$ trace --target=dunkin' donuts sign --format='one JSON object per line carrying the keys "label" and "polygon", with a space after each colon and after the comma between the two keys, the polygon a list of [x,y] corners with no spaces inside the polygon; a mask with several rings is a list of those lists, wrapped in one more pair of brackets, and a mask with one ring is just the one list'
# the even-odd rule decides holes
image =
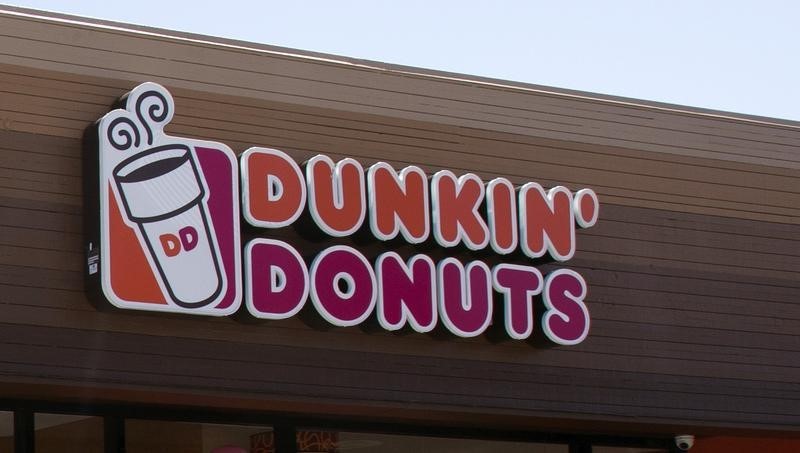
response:
{"label": "dunkin' donuts sign", "polygon": [[[457,175],[446,169],[429,176],[415,165],[398,170],[381,161],[364,169],[356,159],[335,160],[319,154],[301,165],[279,149],[250,148],[239,157],[223,143],[167,135],[164,130],[176,110],[170,93],[160,85],[144,82],[121,99],[119,107],[101,118],[86,134],[89,169],[98,177],[87,185],[87,208],[89,215],[86,273],[106,300],[118,308],[222,316],[239,311],[242,304],[254,318],[285,320],[309,305],[327,322],[336,326],[357,326],[373,315],[383,329],[431,332],[439,323],[455,335],[468,338],[482,334],[497,319],[513,339],[527,339],[538,327],[554,344],[573,345],[582,342],[589,331],[590,319],[586,305],[587,285],[579,273],[566,268],[552,268],[544,275],[534,264],[542,259],[565,262],[575,255],[576,229],[594,226],[599,214],[598,198],[590,188],[573,192],[560,186],[546,190],[533,181],[516,188],[504,177],[485,182],[472,173]],[[276,239],[290,227],[332,240],[312,242],[318,246],[309,257],[308,246]],[[367,252],[348,237],[366,234],[374,240]],[[240,231],[241,222],[249,224],[247,236]]]}

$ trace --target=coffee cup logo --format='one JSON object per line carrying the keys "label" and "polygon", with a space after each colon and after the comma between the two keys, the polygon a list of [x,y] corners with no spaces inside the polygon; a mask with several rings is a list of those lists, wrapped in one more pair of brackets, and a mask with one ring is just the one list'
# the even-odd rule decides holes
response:
{"label": "coffee cup logo", "polygon": [[100,263],[102,286],[106,298],[117,307],[162,311],[185,312],[222,316],[235,312],[241,301],[237,167],[235,154],[224,144],[167,135],[163,129],[174,117],[174,100],[164,87],[154,83],[143,83],[123,97],[124,108],[111,111],[98,122],[98,139],[101,222],[100,243]]}

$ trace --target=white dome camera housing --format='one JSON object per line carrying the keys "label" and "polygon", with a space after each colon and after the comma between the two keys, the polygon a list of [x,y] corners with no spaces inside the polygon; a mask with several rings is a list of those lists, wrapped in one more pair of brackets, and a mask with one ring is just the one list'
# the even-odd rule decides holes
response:
{"label": "white dome camera housing", "polygon": [[676,445],[679,450],[684,451],[689,451],[693,447],[695,438],[693,435],[676,435],[674,440]]}

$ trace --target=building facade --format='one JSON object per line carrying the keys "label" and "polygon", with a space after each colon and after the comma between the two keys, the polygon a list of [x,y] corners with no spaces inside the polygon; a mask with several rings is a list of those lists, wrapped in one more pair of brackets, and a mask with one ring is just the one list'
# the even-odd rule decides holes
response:
{"label": "building facade", "polygon": [[[4,7],[0,14],[0,295],[3,311],[0,333],[2,451],[334,452],[436,451],[635,452],[676,450],[675,435],[695,435],[693,451],[800,451],[800,123],[697,109],[370,62],[228,40]],[[215,275],[195,270],[177,277],[161,266],[147,280],[136,268],[161,262],[154,248],[170,254],[204,243],[201,228],[167,237],[141,226],[164,213],[140,215],[120,177],[137,182],[137,168],[121,175],[123,155],[116,155],[111,122],[128,114],[138,126],[134,102],[149,87],[169,98],[170,118],[148,109],[158,126],[141,129],[141,154],[162,143],[194,149],[192,165],[207,176],[197,193],[230,189],[223,216],[202,193],[195,226],[211,223],[209,253],[221,257]],[[379,257],[395,257],[400,265],[415,256],[427,256],[433,304],[427,323],[419,315],[393,319],[387,307],[397,285],[378,270]],[[398,231],[374,225],[394,220],[392,196],[374,200],[381,164],[386,175],[405,175],[407,194],[416,175],[425,210],[417,231],[400,212]],[[275,274],[257,273],[259,260],[276,256],[270,244],[295,254],[307,273],[296,304],[271,311],[257,299],[294,285],[288,266]],[[517,331],[496,270],[514,264],[540,280],[529,289],[533,319]],[[462,292],[477,288],[463,273],[487,283],[489,313],[472,329],[466,313],[480,305],[478,297],[446,305],[448,264],[461,263]],[[109,254],[114,219],[131,227],[130,239],[154,245],[137,256]],[[278,159],[304,195],[282,218],[273,208],[295,187],[268,165],[259,173],[259,159]],[[363,307],[354,314],[336,311],[333,300],[350,301],[363,288],[347,260],[373,278]],[[560,275],[576,274],[585,284],[558,292],[573,311],[544,296]],[[350,169],[364,208],[348,224],[344,182]],[[533,206],[556,206],[568,198],[560,226],[539,225]],[[160,309],[128,303],[149,286],[156,292],[171,287]],[[568,323],[585,312],[585,328],[573,335],[558,333],[557,317]],[[341,261],[330,261],[328,297],[317,279],[336,250],[350,253]],[[216,170],[227,176],[220,186],[207,179]],[[191,304],[215,300],[204,313]],[[481,194],[459,196],[472,184]],[[495,220],[512,226],[507,237]],[[115,137],[133,142],[136,132]],[[168,184],[162,193],[183,193]]]}

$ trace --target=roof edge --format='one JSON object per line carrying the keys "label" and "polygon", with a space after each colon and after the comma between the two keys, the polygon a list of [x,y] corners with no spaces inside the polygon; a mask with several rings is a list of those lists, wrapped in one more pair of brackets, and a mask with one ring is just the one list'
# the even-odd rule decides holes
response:
{"label": "roof edge", "polygon": [[757,125],[800,129],[800,121],[747,114],[647,100],[520,82],[396,64],[323,53],[187,32],[81,16],[64,13],[0,4],[0,14],[62,23],[148,35],[161,38],[236,49],[252,51],[284,57],[315,61],[411,77],[426,78],[497,89],[514,90],[548,96],[561,97],[611,104],[625,107],[651,109],[657,111],[748,123]]}

